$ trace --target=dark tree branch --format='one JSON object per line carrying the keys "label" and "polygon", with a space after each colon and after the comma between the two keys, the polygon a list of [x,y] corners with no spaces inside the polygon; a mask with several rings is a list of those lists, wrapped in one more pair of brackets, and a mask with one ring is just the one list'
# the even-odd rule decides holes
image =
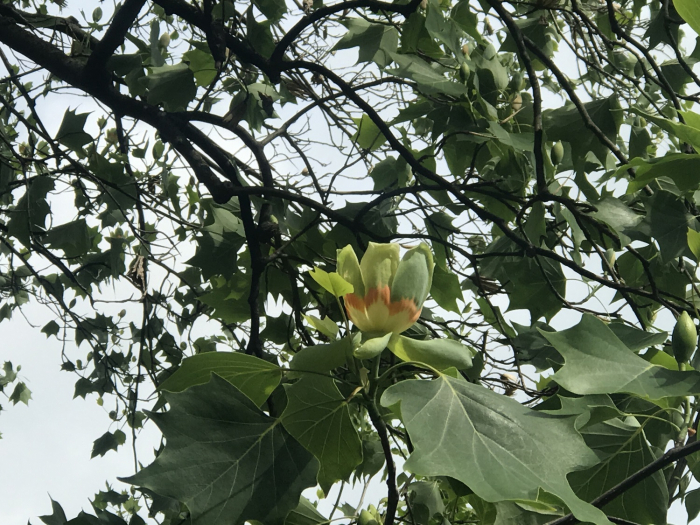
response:
{"label": "dark tree branch", "polygon": [[539,193],[548,193],[548,189],[545,177],[544,169],[543,146],[542,111],[542,96],[538,78],[529,55],[527,49],[522,32],[513,19],[500,0],[489,0],[489,3],[501,17],[515,41],[518,49],[518,53],[520,60],[525,67],[530,81],[533,95],[533,122],[534,144],[535,167],[537,187]]}
{"label": "dark tree branch", "polygon": [[374,11],[383,11],[389,13],[399,13],[406,17],[415,12],[421,0],[411,0],[406,4],[397,4],[374,0],[350,0],[319,8],[303,18],[290,29],[286,33],[276,46],[270,58],[270,64],[275,67],[279,68],[284,58],[284,54],[289,47],[304,30],[322,19],[338,12],[353,9],[368,8]]}
{"label": "dark tree branch", "polygon": [[[663,468],[691,454],[700,450],[700,441],[695,441],[688,444],[670,449],[660,458],[652,462],[630,476],[607,491],[590,503],[597,508],[601,508],[611,502],[637,484]],[[547,523],[546,525],[566,525],[580,522],[571,513],[565,516]]]}
{"label": "dark tree branch", "polygon": [[115,13],[111,23],[104,36],[94,49],[88,59],[86,67],[86,74],[91,74],[104,73],[107,61],[124,41],[125,36],[147,0],[125,0],[121,6]]}

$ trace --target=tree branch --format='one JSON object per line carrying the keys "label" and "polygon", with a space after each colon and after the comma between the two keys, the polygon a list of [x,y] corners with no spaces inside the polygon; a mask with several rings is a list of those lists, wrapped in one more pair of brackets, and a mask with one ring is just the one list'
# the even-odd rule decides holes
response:
{"label": "tree branch", "polygon": [[112,55],[124,41],[125,36],[147,0],[125,0],[121,7],[117,10],[113,17],[112,21],[104,36],[94,49],[88,59],[86,66],[86,73],[89,74],[103,73],[107,62]]}
{"label": "tree branch", "polygon": [[[675,447],[666,452],[662,457],[652,462],[630,476],[607,491],[592,501],[591,504],[600,509],[618,497],[637,484],[668,465],[693,453],[700,450],[700,441],[696,441],[679,447]],[[571,513],[565,516],[547,523],[546,525],[566,525],[580,522]]]}

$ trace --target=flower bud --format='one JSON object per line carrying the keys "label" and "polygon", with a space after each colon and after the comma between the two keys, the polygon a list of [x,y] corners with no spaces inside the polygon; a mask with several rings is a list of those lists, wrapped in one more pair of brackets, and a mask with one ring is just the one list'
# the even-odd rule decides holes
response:
{"label": "flower bud", "polygon": [[564,155],[564,148],[562,142],[558,140],[553,146],[550,154],[551,160],[553,165],[556,166],[561,163]]}
{"label": "flower bud", "polygon": [[672,334],[672,348],[674,356],[678,363],[687,363],[697,345],[697,331],[694,322],[685,310],[678,319]]}

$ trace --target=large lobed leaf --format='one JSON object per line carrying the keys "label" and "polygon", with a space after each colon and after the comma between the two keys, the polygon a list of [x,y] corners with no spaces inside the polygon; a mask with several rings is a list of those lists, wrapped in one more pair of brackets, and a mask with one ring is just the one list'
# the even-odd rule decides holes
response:
{"label": "large lobed leaf", "polygon": [[650,363],[633,353],[610,329],[606,324],[590,314],[585,314],[578,325],[560,332],[539,331],[565,359],[565,364],[553,377],[554,381],[571,392],[582,395],[589,394],[631,393],[651,399],[658,399],[676,396],[683,396],[700,393],[700,373],[693,371],[683,372],[671,370]]}
{"label": "large lobed leaf", "polygon": [[285,431],[279,421],[264,414],[244,395],[227,381],[214,374],[208,384],[195,386],[181,393],[164,393],[171,408],[167,413],[151,413],[152,418],[164,434],[166,441],[165,449],[152,464],[124,481],[182,501],[187,505],[194,525],[242,524],[246,521],[255,520],[268,524],[282,523],[289,512],[297,506],[302,491],[316,484],[317,460]]}
{"label": "large lobed leaf", "polygon": [[347,480],[355,468],[362,460],[362,443],[351,418],[347,403],[332,378],[320,376],[307,376],[292,385],[285,385],[288,402],[281,419],[286,430],[320,460],[320,469],[318,479],[322,489],[327,493],[333,483],[338,480]]}
{"label": "large lobed leaf", "polygon": [[514,400],[463,380],[444,375],[433,381],[410,380],[391,386],[382,397],[383,406],[400,405],[400,413],[415,448],[404,467],[421,476],[450,476],[466,484],[480,497],[488,501],[537,501],[541,489],[561,499],[579,520],[604,525],[610,524],[604,513],[576,497],[565,476],[570,472],[593,466],[598,461],[574,427],[574,418],[553,416],[533,411]]}
{"label": "large lobed leaf", "polygon": [[253,356],[237,352],[206,352],[185,359],[179,369],[164,382],[160,385],[160,389],[171,392],[180,392],[190,387],[206,383],[210,380],[212,373],[219,375],[235,386],[259,407],[263,404],[281,380],[282,370],[276,365]]}

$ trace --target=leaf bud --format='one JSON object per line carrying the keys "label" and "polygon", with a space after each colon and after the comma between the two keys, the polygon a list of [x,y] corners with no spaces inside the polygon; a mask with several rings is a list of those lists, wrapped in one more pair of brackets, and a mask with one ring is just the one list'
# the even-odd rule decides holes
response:
{"label": "leaf bud", "polygon": [[471,71],[469,65],[465,62],[461,64],[459,72],[460,76],[460,78],[463,82],[467,81],[470,75]]}
{"label": "leaf bud", "polygon": [[170,34],[166,32],[161,35],[158,41],[160,47],[165,48],[169,46],[171,39]]}
{"label": "leaf bud", "polygon": [[511,107],[514,112],[515,112],[519,111],[522,107],[523,101],[522,96],[518,93],[517,93],[511,102]]}
{"label": "leaf bud", "polygon": [[563,159],[564,153],[564,148],[562,142],[558,140],[553,146],[551,150],[550,156],[551,158],[552,164],[556,166],[560,164]]}
{"label": "leaf bud", "polygon": [[684,311],[678,319],[672,334],[672,348],[674,356],[678,363],[687,363],[690,357],[694,351],[697,345],[697,331],[694,323],[688,313]]}
{"label": "leaf bud", "polygon": [[367,510],[363,509],[360,514],[358,521],[358,525],[377,525],[377,522],[373,515]]}

